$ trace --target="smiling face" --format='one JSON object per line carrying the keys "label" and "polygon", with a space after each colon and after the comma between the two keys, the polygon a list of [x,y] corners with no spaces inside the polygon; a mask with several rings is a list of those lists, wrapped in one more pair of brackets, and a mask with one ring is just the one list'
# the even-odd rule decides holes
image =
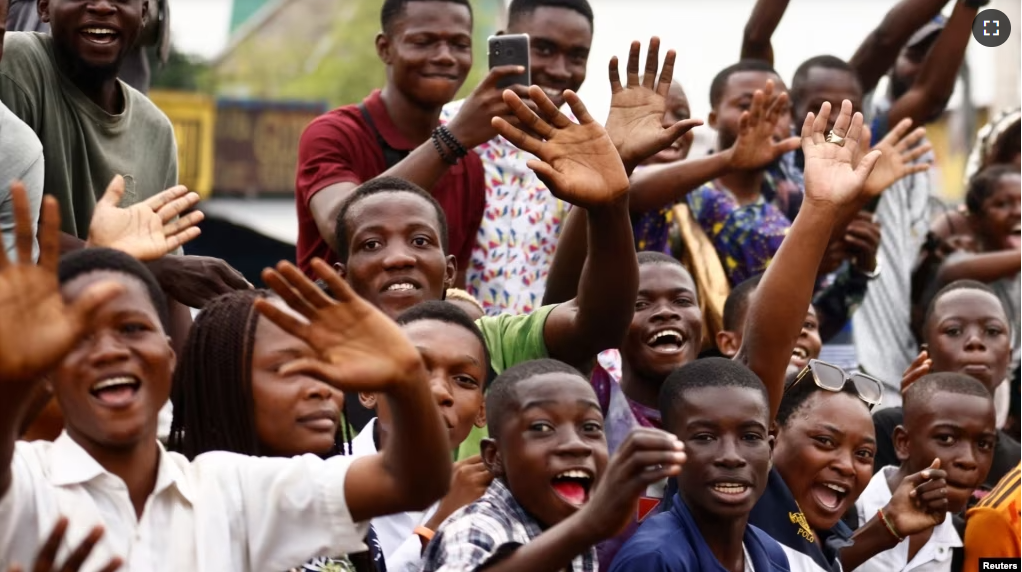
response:
{"label": "smiling face", "polygon": [[959,289],[944,293],[936,302],[924,330],[933,372],[956,372],[968,375],[981,382],[992,392],[997,385],[1006,379],[1011,353],[1010,331],[1002,304],[992,293],[974,289]]}
{"label": "smiling face", "polygon": [[509,34],[528,34],[530,38],[530,71],[532,84],[540,86],[558,109],[564,104],[563,92],[568,89],[578,92],[586,78],[587,62],[592,42],[593,30],[587,19],[577,11],[568,8],[548,6],[540,6],[528,13],[517,16],[507,30]]}
{"label": "smiling face", "polygon": [[150,0],[40,0],[38,6],[43,22],[49,23],[56,48],[71,61],[76,68],[81,68],[94,74],[107,75],[117,73],[125,57],[135,46],[148,16]]}
{"label": "smiling face", "polygon": [[1022,239],[1019,234],[1022,229],[1022,178],[1017,172],[1001,178],[996,184],[994,191],[982,202],[981,213],[977,218],[977,226],[987,247],[992,250],[1006,249],[1011,250],[1022,248]]}
{"label": "smiling face", "polygon": [[506,412],[498,434],[483,442],[483,456],[494,475],[503,478],[516,500],[545,527],[553,526],[575,513],[589,498],[590,494],[606,467],[608,454],[603,428],[603,417],[595,394],[588,381],[576,375],[564,373],[548,373],[520,381],[514,388],[515,399],[509,404],[515,410]]}
{"label": "smiling face", "polygon": [[812,393],[801,406],[778,431],[773,459],[776,467],[789,488],[811,527],[817,531],[831,529],[853,505],[871,478],[876,447],[875,432],[873,422],[865,403],[853,394],[817,390]]}
{"label": "smiling face", "polygon": [[743,387],[724,386],[688,389],[678,403],[671,430],[684,444],[687,458],[684,469],[677,479],[681,495],[698,520],[746,518],[764,491],[767,482],[773,438],[768,434],[769,412],[766,397],[762,391]]}
{"label": "smiling face", "polygon": [[378,55],[387,66],[388,80],[402,94],[427,107],[439,107],[451,101],[464,82],[472,66],[472,16],[468,7],[453,2],[439,1],[418,1],[405,4],[402,13],[393,20],[388,33],[378,35],[376,39]]}
{"label": "smiling face", "polygon": [[984,482],[991,467],[997,437],[994,404],[990,398],[946,392],[937,392],[924,402],[909,408],[903,426],[895,430],[894,442],[900,461],[907,466],[910,473],[916,473],[928,467],[934,458],[940,458],[940,469],[947,471],[949,512],[957,513],[964,509],[975,488]]}
{"label": "smiling face", "polygon": [[96,448],[121,449],[156,440],[157,414],[168,400],[175,357],[147,289],[139,279],[121,272],[97,271],[82,275],[64,284],[61,289],[65,302],[72,303],[91,286],[103,281],[115,281],[123,286],[123,292],[100,307],[95,318],[96,327],[92,334],[82,339],[49,376],[65,419],[65,425],[70,435],[88,451]]}
{"label": "smiling face", "polygon": [[640,266],[639,290],[634,313],[622,350],[622,356],[625,366],[640,377],[652,379],[663,379],[678,367],[695,359],[700,351],[702,331],[702,316],[696,296],[696,287],[690,274],[680,265],[661,263],[648,263]]}
{"label": "smiling face", "polygon": [[427,200],[410,192],[386,192],[367,196],[353,205],[346,214],[349,251],[347,263],[342,266],[342,274],[357,294],[392,318],[418,303],[427,300],[440,300],[445,290],[454,281],[455,265],[454,256],[445,256],[441,245],[437,213]]}
{"label": "smiling face", "polygon": [[[313,358],[317,355],[307,344],[287,333],[265,318],[260,317],[256,327],[252,357],[252,393],[255,427],[260,445],[267,455],[287,457],[309,453],[325,455],[333,450],[340,421],[344,397],[343,393],[325,382],[303,374],[284,376],[278,372],[283,365],[300,358]],[[294,313],[281,301],[272,297],[269,301],[285,312]]]}
{"label": "smiling face", "polygon": [[783,84],[776,74],[766,71],[735,71],[728,78],[719,104],[711,111],[708,124],[718,132],[717,146],[721,151],[732,147],[737,139],[739,130],[739,123],[742,113],[750,109],[755,91],[765,89],[767,80],[773,80],[778,90],[783,90]]}

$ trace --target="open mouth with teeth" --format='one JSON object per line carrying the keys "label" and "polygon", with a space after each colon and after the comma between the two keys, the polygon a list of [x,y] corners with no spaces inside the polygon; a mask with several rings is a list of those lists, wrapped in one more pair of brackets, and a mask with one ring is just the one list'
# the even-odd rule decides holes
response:
{"label": "open mouth with teeth", "polygon": [[139,379],[133,376],[119,376],[105,379],[98,382],[92,385],[89,390],[90,394],[105,405],[117,407],[129,404],[134,398],[139,390],[141,383]]}
{"label": "open mouth with teeth", "polygon": [[86,28],[81,32],[90,42],[104,45],[112,43],[117,39],[119,35],[116,31],[109,28],[97,27],[89,27],[91,28]]}
{"label": "open mouth with teeth", "polygon": [[719,482],[712,484],[711,489],[720,497],[726,500],[741,500],[750,490],[750,486],[744,483],[730,482]]}
{"label": "open mouth with teeth", "polygon": [[843,502],[848,495],[849,490],[846,486],[834,483],[813,484],[812,491],[813,496],[819,505],[830,512],[835,511],[841,507]]}
{"label": "open mouth with teeth", "polygon": [[809,358],[808,350],[802,347],[797,346],[793,348],[791,358],[792,356],[792,361],[807,362]]}
{"label": "open mouth with teeth", "polygon": [[416,285],[408,282],[401,282],[399,283],[395,283],[390,285],[383,290],[386,292],[413,292],[419,289]]}
{"label": "open mouth with teeth", "polygon": [[581,506],[587,502],[593,479],[592,475],[586,471],[582,470],[570,470],[561,473],[552,480],[552,487],[555,493],[560,499],[569,504],[575,506]]}
{"label": "open mouth with teeth", "polygon": [[673,329],[666,329],[653,334],[646,341],[646,345],[655,351],[661,353],[675,353],[681,350],[685,342],[685,338],[679,330]]}

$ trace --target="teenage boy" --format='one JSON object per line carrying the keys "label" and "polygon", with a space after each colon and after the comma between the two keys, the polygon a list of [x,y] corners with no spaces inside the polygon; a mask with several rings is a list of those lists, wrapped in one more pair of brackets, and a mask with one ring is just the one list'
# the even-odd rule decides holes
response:
{"label": "teenage boy", "polygon": [[[264,274],[303,316],[296,316],[272,304],[259,304],[259,310],[280,327],[316,348],[317,358],[286,363],[284,369],[316,375],[347,390],[384,392],[395,412],[397,444],[379,455],[353,460],[347,457],[266,459],[212,452],[189,462],[180,455],[166,452],[156,439],[158,410],[167,401],[175,356],[165,332],[167,312],[164,296],[146,267],[125,253],[107,249],[81,249],[62,258],[57,272],[59,213],[55,198],[45,196],[41,221],[39,267],[30,263],[31,248],[27,200],[19,187],[15,193],[19,263],[13,264],[0,252],[0,377],[5,395],[0,402],[0,566],[33,558],[47,529],[63,514],[71,519],[69,539],[77,543],[97,523],[107,531],[91,557],[101,563],[115,556],[124,558],[128,569],[160,571],[285,569],[314,555],[359,550],[366,527],[362,523],[375,516],[424,507],[446,492],[450,477],[450,459],[442,424],[427,388],[422,360],[397,326],[357,296],[322,262],[317,266],[339,303],[322,296],[312,304],[293,285],[307,295],[315,286],[286,280],[270,270]],[[16,441],[27,403],[45,379],[52,384],[65,416],[66,431],[54,443]]]}
{"label": "teenage boy", "polygon": [[381,31],[376,38],[377,53],[387,70],[387,82],[382,90],[375,90],[359,104],[341,107],[319,117],[308,126],[300,139],[296,197],[299,226],[297,264],[308,274],[310,261],[316,256],[334,264],[338,256],[335,225],[340,206],[358,185],[382,174],[400,177],[428,190],[440,203],[450,223],[450,245],[457,262],[457,283],[462,285],[483,212],[484,188],[482,164],[471,149],[495,135],[490,118],[509,113],[496,83],[501,77],[519,72],[518,66],[505,66],[492,70],[468,99],[459,114],[446,125],[439,125],[442,106],[451,101],[465,80],[473,64],[472,51],[473,14],[469,0],[386,0],[381,7]]}
{"label": "teenage boy", "polygon": [[947,516],[933,528],[901,539],[895,536],[893,529],[887,539],[890,548],[874,556],[854,570],[861,572],[894,572],[923,569],[935,572],[953,570],[952,553],[962,547],[962,539],[956,528],[955,517],[965,509],[974,490],[984,481],[991,466],[997,436],[993,401],[988,390],[975,379],[956,373],[928,374],[913,384],[903,396],[904,420],[894,431],[894,443],[901,465],[881,468],[863,491],[855,505],[859,523],[867,522],[891,501],[894,492],[906,477],[925,469],[938,458],[947,483]]}
{"label": "teenage boy", "polygon": [[594,544],[620,531],[630,518],[639,495],[650,483],[678,474],[685,459],[682,445],[670,434],[655,429],[639,429],[632,433],[609,464],[602,416],[596,397],[586,378],[570,365],[547,359],[518,364],[497,377],[486,399],[490,437],[482,443],[482,458],[495,479],[482,498],[452,515],[437,532],[425,554],[423,572],[460,571],[468,570],[554,572],[569,568],[575,572],[593,572],[597,565]]}
{"label": "teenage boy", "polygon": [[[503,137],[497,136],[475,147],[485,170],[485,212],[473,250],[467,277],[468,291],[483,303],[489,315],[530,313],[541,307],[548,273],[569,206],[554,196],[527,164],[532,155],[519,149]],[[587,0],[512,0],[508,8],[507,30],[500,33],[529,35],[531,84],[540,86],[558,108],[564,107],[564,90],[578,91],[584,82],[594,29],[593,11]],[[441,120],[447,122],[456,116],[468,100],[453,101],[444,107]]]}
{"label": "teenage boy", "polygon": [[610,568],[611,572],[643,572],[653,570],[665,572],[788,572],[788,560],[779,544],[760,529],[748,524],[749,514],[767,485],[773,440],[770,434],[769,400],[764,385],[749,369],[731,360],[719,358],[706,358],[687,364],[670,375],[664,384],[660,397],[664,427],[684,443],[687,458],[683,472],[675,478],[679,492],[669,499],[665,511],[647,520],[621,550]]}

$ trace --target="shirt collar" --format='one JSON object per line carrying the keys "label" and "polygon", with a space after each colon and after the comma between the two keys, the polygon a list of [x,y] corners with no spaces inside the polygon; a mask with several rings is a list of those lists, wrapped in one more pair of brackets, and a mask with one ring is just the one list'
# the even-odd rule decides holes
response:
{"label": "shirt collar", "polygon": [[[65,430],[53,443],[49,453],[50,481],[54,486],[64,486],[85,484],[105,476],[123,484],[120,478],[107,471],[83,448],[69,436]],[[185,475],[176,459],[165,450],[162,444],[157,441],[158,453],[158,473],[152,496],[155,496],[174,485],[180,493],[189,503],[193,502],[194,496]]]}

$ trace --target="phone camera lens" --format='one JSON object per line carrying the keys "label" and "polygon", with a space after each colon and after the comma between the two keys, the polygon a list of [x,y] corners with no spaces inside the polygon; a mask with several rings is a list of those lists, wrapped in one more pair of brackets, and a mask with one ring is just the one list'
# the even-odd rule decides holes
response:
{"label": "phone camera lens", "polygon": [[494,49],[494,53],[493,51],[494,56],[500,56],[501,54],[500,50],[498,49]]}
{"label": "phone camera lens", "polygon": [[494,42],[493,43],[494,47],[498,48],[501,46],[501,42],[500,41],[496,41]]}

